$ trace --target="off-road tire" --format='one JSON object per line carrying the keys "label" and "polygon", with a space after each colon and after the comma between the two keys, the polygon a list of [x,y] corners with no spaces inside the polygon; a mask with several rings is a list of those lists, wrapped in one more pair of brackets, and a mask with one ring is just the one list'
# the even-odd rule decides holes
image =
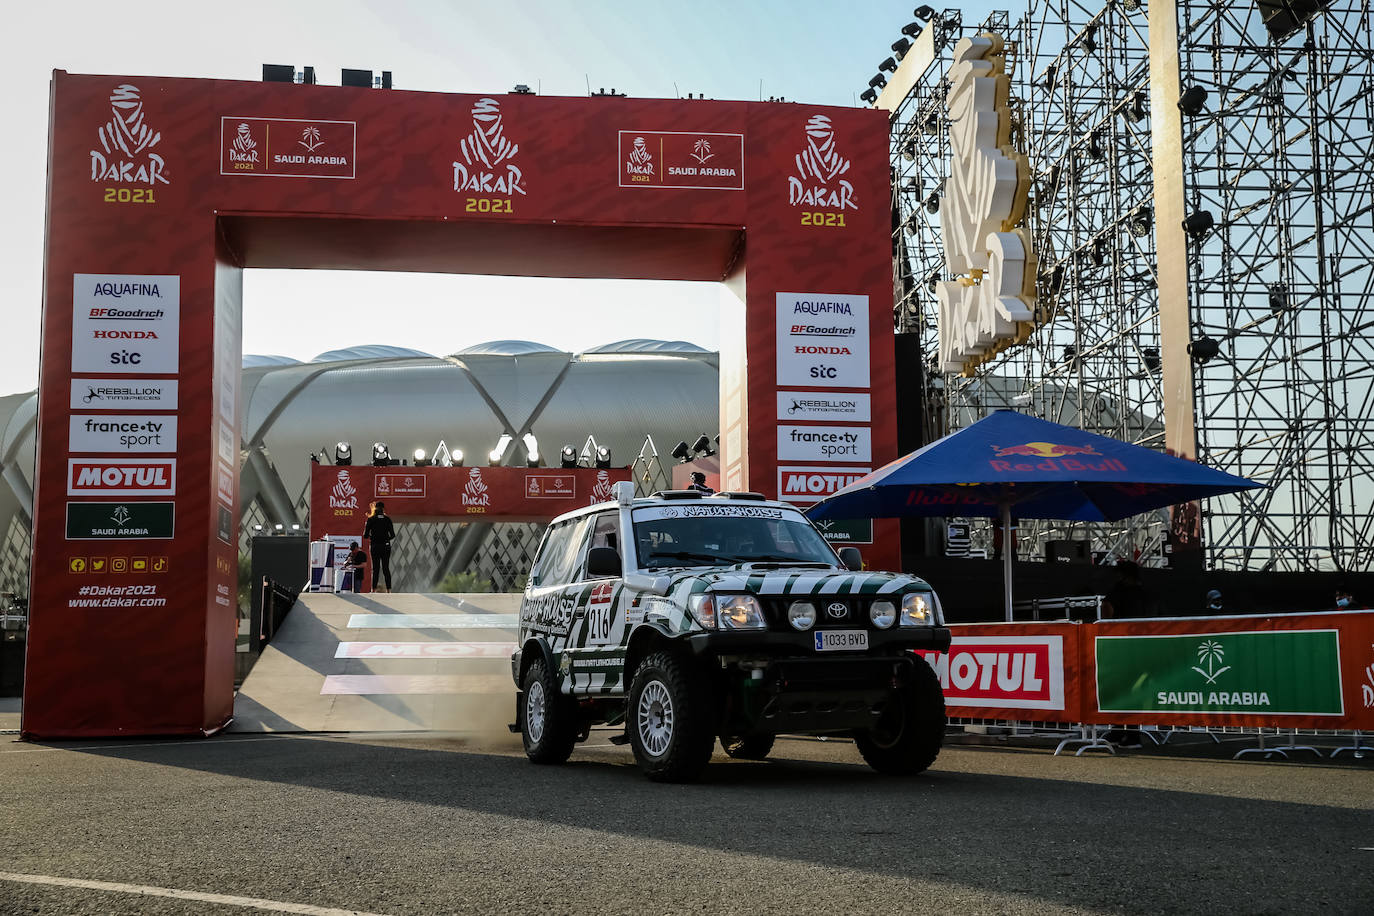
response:
{"label": "off-road tire", "polygon": [[665,782],[688,782],[696,779],[709,761],[715,744],[709,692],[684,662],[668,652],[656,652],[645,658],[635,670],[628,697],[627,730],[636,760],[641,769],[651,780]]}
{"label": "off-road tire", "polygon": [[945,702],[938,678],[929,664],[919,658],[912,663],[912,677],[909,683],[897,690],[876,727],[855,733],[855,742],[865,761],[876,771],[890,775],[913,775],[927,770],[938,756],[943,740],[946,724]]}
{"label": "off-road tire", "polygon": [[754,760],[764,760],[770,752],[774,744],[776,736],[769,734],[743,736],[721,736],[720,740],[721,746],[727,756],[735,759]]}
{"label": "off-road tire", "polygon": [[575,702],[559,692],[556,678],[543,658],[537,658],[530,664],[522,684],[524,699],[520,724],[523,747],[529,760],[537,764],[563,764],[570,758],[579,730]]}

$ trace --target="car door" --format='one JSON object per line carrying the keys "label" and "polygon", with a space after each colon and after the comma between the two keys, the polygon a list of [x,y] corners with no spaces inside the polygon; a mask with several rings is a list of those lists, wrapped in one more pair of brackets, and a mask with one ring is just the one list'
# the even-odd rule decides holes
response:
{"label": "car door", "polygon": [[617,694],[623,690],[623,672],[626,592],[620,575],[591,577],[586,571],[586,559],[591,547],[608,547],[619,552],[622,546],[619,513],[613,510],[593,515],[587,542],[582,552],[576,602],[569,649],[572,692],[583,695]]}
{"label": "car door", "polygon": [[588,515],[553,524],[532,567],[521,615],[521,639],[531,634],[542,636],[549,644],[556,665],[561,662],[561,654],[566,650],[573,619],[579,573],[580,555],[585,555],[584,547],[590,522]]}

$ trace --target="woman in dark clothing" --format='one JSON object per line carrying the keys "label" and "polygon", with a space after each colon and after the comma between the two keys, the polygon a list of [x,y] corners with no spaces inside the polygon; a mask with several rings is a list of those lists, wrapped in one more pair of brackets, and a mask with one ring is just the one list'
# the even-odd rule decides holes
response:
{"label": "woman in dark clothing", "polygon": [[[390,545],[395,536],[394,528],[391,519],[385,515],[385,502],[378,501],[373,504],[362,536],[370,542],[373,566],[373,587],[375,591],[391,592],[392,587],[392,578],[390,566]],[[385,588],[381,587],[384,578]]]}

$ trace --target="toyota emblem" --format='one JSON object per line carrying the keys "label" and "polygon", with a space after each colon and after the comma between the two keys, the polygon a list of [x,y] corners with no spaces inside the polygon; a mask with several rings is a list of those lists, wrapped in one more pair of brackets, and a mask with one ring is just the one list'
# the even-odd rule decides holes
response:
{"label": "toyota emblem", "polygon": [[845,604],[841,602],[834,602],[827,605],[827,614],[831,617],[837,619],[845,617],[847,612],[847,608]]}

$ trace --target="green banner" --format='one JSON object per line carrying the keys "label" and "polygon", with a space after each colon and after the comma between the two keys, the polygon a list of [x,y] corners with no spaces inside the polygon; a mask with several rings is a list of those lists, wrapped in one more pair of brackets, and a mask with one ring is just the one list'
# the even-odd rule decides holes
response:
{"label": "green banner", "polygon": [[871,519],[857,519],[855,520],[823,520],[815,523],[822,535],[828,542],[839,545],[854,544],[873,544],[873,525]]}
{"label": "green banner", "polygon": [[1096,636],[1096,660],[1098,707],[1101,712],[1159,712],[1338,715],[1343,713],[1339,667],[1338,630],[1312,630],[1149,636]]}
{"label": "green banner", "polygon": [[67,540],[142,539],[171,539],[174,533],[174,504],[170,502],[68,502],[67,507]]}

